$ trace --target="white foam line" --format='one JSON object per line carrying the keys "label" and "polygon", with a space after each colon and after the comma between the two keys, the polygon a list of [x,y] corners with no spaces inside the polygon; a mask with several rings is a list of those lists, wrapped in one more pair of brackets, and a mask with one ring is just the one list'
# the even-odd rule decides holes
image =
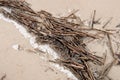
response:
{"label": "white foam line", "polygon": [[65,72],[63,73],[68,74],[66,75],[74,80],[78,80],[69,70],[63,69],[65,68],[57,64],[51,64],[54,66],[62,72]]}
{"label": "white foam line", "polygon": [[[53,58],[53,59],[57,59],[58,57],[57,53],[52,49],[48,46],[50,45],[38,45],[35,41],[35,37],[31,35],[31,34],[27,32],[25,28],[21,25],[14,21],[4,17],[1,13],[0,15],[0,19],[2,19],[7,22],[12,23],[15,25],[15,26],[19,31],[25,38],[29,39],[30,43],[31,44],[33,48],[38,48],[43,51],[46,52],[47,52],[54,57]],[[51,64],[53,65],[61,71],[67,74],[67,76],[75,80],[78,80],[70,71],[65,69],[61,66],[57,64]]]}

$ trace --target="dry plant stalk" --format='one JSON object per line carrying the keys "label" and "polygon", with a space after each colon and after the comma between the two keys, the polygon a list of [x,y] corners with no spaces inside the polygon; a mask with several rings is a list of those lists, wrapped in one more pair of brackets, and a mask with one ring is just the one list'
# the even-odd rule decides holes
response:
{"label": "dry plant stalk", "polygon": [[110,22],[113,18],[112,17],[101,27],[104,28],[110,23]]}
{"label": "dry plant stalk", "polygon": [[115,64],[116,60],[113,60],[111,63],[107,64],[103,70],[102,70],[100,75],[98,79],[100,80],[104,80],[105,78],[108,74],[113,65]]}
{"label": "dry plant stalk", "polygon": [[90,17],[92,17],[90,22],[90,26],[93,30],[95,20],[96,10],[94,10],[92,16]]}
{"label": "dry plant stalk", "polygon": [[[51,14],[43,10],[36,12],[30,8],[27,2],[23,2],[18,0],[0,0],[0,7],[1,5],[0,13],[2,13],[5,17],[13,20],[24,26],[27,30],[30,33],[35,36],[36,36],[36,42],[42,44],[48,44],[56,51],[57,51],[60,57],[61,58],[55,61],[57,62],[68,68],[79,80],[97,80],[96,76],[93,73],[90,69],[89,64],[89,62],[92,62],[96,64],[97,65],[103,65],[102,58],[92,54],[86,48],[86,43],[83,43],[83,40],[88,37],[90,38],[97,39],[100,37],[95,35],[97,34],[92,34],[86,33],[90,31],[102,32],[100,34],[108,33],[109,35],[109,31],[105,31],[93,28],[93,29],[85,29],[80,28],[81,26],[81,24],[77,24],[73,22],[68,22],[69,16],[70,18],[73,14],[74,15],[74,19],[79,18],[73,13],[68,16],[63,18],[59,18],[55,17]],[[3,9],[2,7],[9,9],[7,10]],[[93,20],[92,22],[92,27],[93,25]],[[86,32],[85,30],[87,30],[88,31]],[[94,21],[94,18],[93,19]],[[75,28],[76,27],[78,28]]]}

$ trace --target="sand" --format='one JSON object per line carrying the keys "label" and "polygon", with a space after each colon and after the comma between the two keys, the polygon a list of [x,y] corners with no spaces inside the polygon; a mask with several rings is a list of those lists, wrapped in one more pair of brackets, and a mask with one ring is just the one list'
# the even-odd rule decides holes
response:
{"label": "sand", "polygon": [[[34,52],[34,48],[31,45],[29,41],[29,39],[27,39],[18,31],[13,23],[9,23],[1,19],[0,20],[0,77],[1,77],[5,74],[7,75],[5,80],[67,80],[68,78],[66,74],[62,72],[58,69],[51,65],[50,64],[47,60],[42,58],[43,57],[48,58],[46,59],[51,59],[51,56],[47,55],[47,53],[36,54],[36,52]],[[52,13],[53,15],[58,16],[67,15],[68,12],[74,9],[79,9],[79,11],[77,14],[78,16],[79,14],[82,20],[90,19],[91,12],[94,10],[98,11],[97,12],[96,18],[98,18],[102,17],[103,19],[103,23],[111,17],[115,18],[113,20],[108,26],[111,28],[119,24],[120,20],[120,9],[119,11],[120,4],[119,6],[120,1],[118,0],[112,1],[114,0],[25,0],[30,3],[32,8],[37,11],[44,10],[45,10]],[[109,76],[115,80],[120,80],[119,73],[120,75],[120,67],[118,66],[114,66],[110,72]],[[102,46],[99,46],[98,44],[94,44],[97,45],[94,51],[97,51],[98,53],[102,53]],[[22,50],[17,50],[13,48],[13,45],[20,45],[21,49]],[[93,50],[94,45],[91,47],[91,50]],[[111,57],[109,57],[109,60],[111,60]]]}
{"label": "sand", "polygon": [[[55,69],[51,66],[50,65],[46,60],[41,59],[41,56],[45,56],[49,57],[44,53],[42,53],[39,55],[32,52],[31,52],[33,49],[29,42],[29,40],[25,39],[15,27],[14,25],[9,23],[2,20],[0,20],[1,29],[0,30],[0,46],[1,44],[0,53],[0,76],[1,78],[4,74],[8,75],[6,76],[6,80],[66,80],[67,78],[64,73],[62,73],[59,71]],[[23,48],[19,51],[11,47],[14,45],[18,44]]]}

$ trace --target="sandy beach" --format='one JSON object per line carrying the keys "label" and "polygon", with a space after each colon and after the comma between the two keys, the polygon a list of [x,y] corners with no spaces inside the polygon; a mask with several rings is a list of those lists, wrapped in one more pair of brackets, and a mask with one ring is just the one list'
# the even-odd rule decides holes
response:
{"label": "sandy beach", "polygon": [[[0,77],[1,77],[6,74],[6,80],[50,80],[67,80],[67,75],[66,77],[64,73],[62,73],[51,66],[47,61],[40,58],[40,55],[34,53],[34,52],[31,51],[34,50],[31,45],[30,46],[29,40],[25,39],[23,35],[22,36],[18,30],[17,30],[13,24],[6,22],[2,20],[0,20],[1,29],[0,30],[0,36],[1,40],[0,45],[1,43],[0,54]],[[18,44],[22,47],[22,50],[19,51],[14,49],[12,46]],[[41,53],[41,56],[48,56],[44,53]]]}
{"label": "sandy beach", "polygon": [[[6,78],[3,80],[73,80],[68,78],[71,78],[69,77],[63,72],[62,72],[51,64],[48,60],[52,58],[47,52],[42,52],[39,54],[37,54],[37,53],[31,45],[29,39],[24,37],[15,26],[13,23],[9,23],[5,21],[2,19],[0,19],[0,78],[4,75],[6,75]],[[113,28],[120,23],[120,9],[119,11],[120,5],[119,6],[120,1],[118,0],[114,0],[116,1],[110,0],[67,0],[26,0],[31,6],[35,11],[45,10],[51,13],[55,16],[58,16],[67,15],[70,11],[75,10],[79,10],[76,14],[80,16],[82,20],[85,20],[90,19],[91,13],[94,10],[96,10],[96,19],[101,18],[102,18],[102,24],[103,24],[111,17],[113,17],[113,19],[107,27],[112,28]],[[113,80],[120,80],[120,75],[119,77],[120,71],[120,66],[114,66],[110,72],[109,75]],[[104,51],[102,47],[102,45],[98,45],[98,43],[95,43],[96,48],[95,49],[93,44],[93,46],[89,46],[90,44],[88,46],[91,50],[99,53],[103,53]],[[108,62],[112,60],[110,55],[108,52]],[[20,47],[20,50],[18,50],[14,48],[15,46]],[[96,25],[97,28],[100,25]]]}

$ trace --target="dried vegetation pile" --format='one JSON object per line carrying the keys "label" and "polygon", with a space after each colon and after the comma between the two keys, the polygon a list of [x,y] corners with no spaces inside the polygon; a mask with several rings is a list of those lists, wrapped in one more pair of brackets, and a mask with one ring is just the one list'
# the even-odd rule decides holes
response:
{"label": "dried vegetation pile", "polygon": [[[28,3],[17,0],[0,0],[0,4],[1,8],[0,9],[0,13],[4,15],[5,17],[13,20],[22,25],[26,28],[28,32],[35,36],[36,36],[36,42],[39,44],[49,44],[53,50],[54,49],[57,52],[60,58],[55,60],[56,61],[50,61],[53,62],[58,63],[63,66],[64,66],[70,70],[79,80],[105,80],[107,76],[109,78],[107,75],[109,71],[110,67],[112,67],[114,62],[117,60],[113,51],[112,48],[110,36],[112,34],[110,30],[103,30],[97,29],[93,27],[96,22],[97,24],[97,21],[94,21],[95,13],[94,11],[93,17],[90,24],[91,27],[83,27],[85,26],[83,22],[81,21],[80,17],[76,16],[74,12],[69,15],[65,17],[59,17],[61,18],[55,17],[51,14],[43,10],[36,12],[30,8]],[[95,71],[91,70],[90,65],[95,64],[93,65],[103,66],[104,64],[104,58],[94,55],[87,49],[86,44],[88,42],[84,42],[84,39],[89,38],[93,40],[102,38],[105,36],[109,37],[108,38],[109,47],[111,51],[114,58],[113,62],[109,65],[103,70],[101,71],[96,71],[99,73],[96,73],[98,76],[95,75]],[[94,32],[94,33],[91,32],[95,31]]]}

